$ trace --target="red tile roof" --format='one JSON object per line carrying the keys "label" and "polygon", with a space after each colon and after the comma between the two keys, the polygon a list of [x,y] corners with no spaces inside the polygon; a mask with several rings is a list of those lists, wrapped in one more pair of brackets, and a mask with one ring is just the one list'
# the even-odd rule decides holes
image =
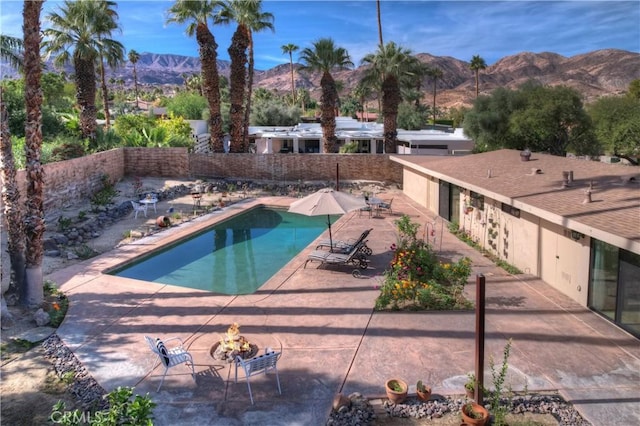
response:
{"label": "red tile roof", "polygon": [[[612,235],[605,239],[611,241],[611,236],[621,237],[617,245],[640,254],[640,167],[612,164],[533,153],[529,161],[521,161],[520,152],[515,150],[500,150],[458,157],[406,156],[392,156],[393,160],[404,164],[414,169],[469,189],[534,214],[547,220],[602,240],[603,232]],[[569,187],[563,188],[563,171],[573,171],[573,181]],[[592,181],[591,203],[584,203],[585,193]]]}

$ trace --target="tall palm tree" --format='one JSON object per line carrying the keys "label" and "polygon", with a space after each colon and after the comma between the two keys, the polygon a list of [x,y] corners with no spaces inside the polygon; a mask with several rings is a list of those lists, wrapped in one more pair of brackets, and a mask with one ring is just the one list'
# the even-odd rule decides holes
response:
{"label": "tall palm tree", "polygon": [[443,74],[442,70],[436,67],[429,68],[428,74],[433,80],[433,127],[435,130],[436,120],[436,97],[437,83],[437,79],[442,78]]}
{"label": "tall palm tree", "polygon": [[[267,29],[273,30],[273,14],[261,11],[262,0],[226,0],[216,20],[216,24],[228,24],[236,21],[237,27],[232,39],[232,43],[228,50],[231,61],[231,93],[230,128],[231,144],[230,151],[235,152],[248,152],[248,146],[247,141],[252,89],[254,72],[253,33]],[[248,64],[246,70],[244,64]]]}
{"label": "tall palm tree", "polygon": [[397,45],[392,41],[379,47],[377,52],[366,55],[360,62],[364,65],[369,65],[365,72],[363,79],[365,83],[382,81],[381,87],[382,91],[382,103],[384,143],[386,153],[394,153],[396,148],[398,106],[402,100],[400,89],[401,82],[405,82],[412,75],[411,71],[417,60],[409,50]]}
{"label": "tall palm tree", "polygon": [[299,46],[292,43],[287,44],[282,46],[281,47],[283,54],[288,54],[290,58],[290,66],[291,84],[292,100],[292,104],[295,105],[296,101],[295,89],[294,74],[293,62],[292,58],[292,54],[299,49]]}
{"label": "tall palm tree", "polygon": [[25,134],[26,171],[27,181],[25,225],[26,251],[25,285],[21,289],[20,300],[23,305],[39,305],[43,300],[43,278],[42,263],[44,252],[44,237],[45,227],[43,201],[44,175],[40,158],[42,143],[42,114],[41,109],[43,97],[40,83],[42,71],[40,51],[41,39],[40,16],[44,0],[25,0],[23,12],[25,94],[26,111]]}
{"label": "tall palm tree", "polygon": [[[11,268],[16,286],[20,289],[24,288],[25,265],[25,238],[23,212],[20,203],[20,193],[16,175],[16,170],[12,147],[11,135],[9,130],[8,115],[4,101],[4,95],[0,84],[0,172],[2,180],[2,196],[4,223],[2,228],[6,230],[7,246]],[[0,57],[8,62],[12,67],[23,71],[23,46],[22,39],[0,35]],[[3,312],[3,320],[7,314]]]}
{"label": "tall palm tree", "polygon": [[379,45],[382,46],[384,45],[383,40],[382,32],[381,15],[380,0],[376,0],[377,8],[377,19],[378,27],[379,41]]}
{"label": "tall palm tree", "polygon": [[336,126],[335,119],[335,111],[338,101],[338,93],[336,87],[336,83],[331,73],[334,70],[348,69],[354,65],[346,49],[336,46],[334,42],[331,38],[322,38],[313,43],[313,48],[306,48],[301,51],[300,60],[302,64],[301,70],[305,71],[322,73],[321,82],[321,125],[323,132],[323,150],[325,153],[330,152],[335,152],[337,140],[335,133]]}
{"label": "tall palm tree", "polygon": [[112,44],[119,43],[109,38],[113,27],[107,23],[109,14],[113,13],[115,2],[102,0],[67,0],[58,8],[59,12],[51,12],[47,17],[51,23],[51,27],[43,31],[47,39],[44,43],[44,48],[48,55],[58,54],[55,58],[55,64],[62,65],[72,59],[75,73],[76,100],[80,110],[80,124],[82,136],[91,139],[95,139],[97,111],[95,103],[96,99],[96,64],[100,56],[100,48],[107,43]]}
{"label": "tall palm tree", "polygon": [[168,23],[189,23],[185,31],[190,37],[195,34],[199,49],[202,70],[203,88],[204,95],[207,100],[210,112],[209,117],[210,147],[213,152],[224,152],[224,136],[222,118],[220,110],[220,96],[219,75],[217,65],[217,50],[218,46],[208,24],[208,20],[212,19],[222,5],[221,1],[213,0],[176,0],[174,4],[169,10]]}
{"label": "tall palm tree", "polygon": [[360,106],[363,122],[365,115],[367,98],[371,95],[372,91],[371,85],[361,81],[356,86],[353,91],[353,95],[358,99]]}
{"label": "tall palm tree", "polygon": [[135,95],[136,101],[136,109],[140,108],[139,107],[138,98],[138,89],[137,72],[136,65],[140,58],[140,54],[135,50],[131,49],[128,54],[128,58],[129,62],[131,62],[133,66],[134,88]]}
{"label": "tall palm tree", "polygon": [[486,69],[487,65],[484,59],[478,55],[474,55],[471,60],[470,65],[470,69],[475,72],[476,94],[476,99],[479,95],[479,71]]}
{"label": "tall palm tree", "polygon": [[102,16],[96,16],[97,25],[103,28],[98,37],[100,42],[99,51],[99,70],[100,74],[106,127],[110,127],[109,97],[105,73],[105,61],[113,70],[124,61],[124,47],[121,43],[111,39],[103,40],[102,32],[110,34],[113,31],[121,29],[116,22],[118,16],[113,8],[117,5],[112,2],[104,2],[102,6],[105,6]]}

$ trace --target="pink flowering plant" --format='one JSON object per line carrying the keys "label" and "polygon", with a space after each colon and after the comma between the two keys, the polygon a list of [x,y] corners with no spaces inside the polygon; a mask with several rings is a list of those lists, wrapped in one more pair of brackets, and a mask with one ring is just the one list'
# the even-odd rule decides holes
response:
{"label": "pink flowering plant", "polygon": [[416,236],[420,225],[412,222],[408,216],[404,216],[394,222],[398,229],[398,242],[390,247],[394,254],[389,267],[385,272],[380,294],[376,301],[376,309],[446,310],[470,308],[471,304],[463,297],[463,290],[471,271],[471,262],[469,258],[464,257],[456,262],[449,263],[440,261],[428,243]]}

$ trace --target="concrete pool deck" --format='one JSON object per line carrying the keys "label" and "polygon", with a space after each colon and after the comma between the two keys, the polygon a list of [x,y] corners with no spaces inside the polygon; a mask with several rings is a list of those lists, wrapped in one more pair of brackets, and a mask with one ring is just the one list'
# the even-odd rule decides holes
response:
{"label": "concrete pool deck", "polygon": [[[434,216],[402,195],[394,194],[394,213],[375,218],[350,212],[332,226],[334,236],[341,239],[358,236],[364,229],[373,228],[368,243],[373,252],[369,269],[359,279],[351,276],[352,267],[330,266],[317,269],[317,262],[302,267],[312,244],[283,268],[254,294],[238,296],[218,295],[191,289],[151,283],[105,275],[102,271],[169,242],[242,209],[258,204],[287,206],[293,198],[262,198],[234,204],[217,213],[142,239],[76,265],[51,273],[46,278],[56,282],[71,300],[69,311],[57,334],[108,392],[118,386],[134,386],[139,394],[149,392],[156,405],[154,424],[163,425],[323,425],[328,418],[334,394],[358,392],[372,398],[384,395],[384,380],[399,376],[413,386],[420,378],[432,386],[434,395],[462,394],[467,372],[474,371],[474,312],[373,312],[381,276],[391,258],[390,245],[396,241],[395,220],[405,213],[420,225],[433,222]],[[499,363],[506,339],[513,338],[508,379],[515,390],[557,391],[594,425],[640,425],[640,341],[570,299],[531,275],[510,275],[443,229],[437,221],[435,249],[444,257],[456,260],[465,255],[473,259],[473,272],[465,292],[474,299],[476,273],[486,275],[486,360],[492,354]],[[279,396],[273,375],[251,378],[255,405],[251,405],[245,380],[234,383],[234,371],[229,364],[213,360],[208,352],[234,321],[241,325],[241,334],[261,348],[270,346],[284,352],[278,364],[283,394]],[[160,391],[156,393],[163,368],[152,369],[155,359],[143,340],[144,335],[163,337],[180,336],[195,358],[196,381],[185,366],[171,368]]]}

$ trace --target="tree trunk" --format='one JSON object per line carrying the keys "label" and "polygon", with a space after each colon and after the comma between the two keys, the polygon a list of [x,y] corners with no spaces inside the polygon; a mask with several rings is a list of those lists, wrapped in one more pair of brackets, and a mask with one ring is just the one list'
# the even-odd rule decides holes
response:
{"label": "tree trunk", "polygon": [[[213,152],[218,153],[224,153],[224,139],[223,124],[220,106],[220,102],[219,75],[217,65],[217,50],[218,46],[213,35],[205,24],[198,24],[196,31],[196,37],[199,47],[199,52],[202,70],[202,83],[204,96],[207,100],[209,108],[209,121],[210,147]],[[184,83],[187,84],[187,78]]]}
{"label": "tree trunk", "polygon": [[[3,221],[2,228],[7,231],[2,235],[7,237],[7,251],[9,255],[10,264],[14,285],[19,289],[23,288],[24,284],[25,252],[25,241],[23,213],[20,204],[20,195],[16,175],[15,163],[13,158],[11,138],[8,125],[8,117],[5,105],[2,101],[2,89],[0,86],[0,169],[2,184]],[[3,281],[11,282],[11,272],[4,276]],[[0,256],[4,256],[4,249]],[[7,290],[3,287],[3,292]]]}
{"label": "tree trunk", "polygon": [[397,130],[397,117],[398,107],[401,101],[401,98],[397,78],[390,73],[385,79],[382,86],[383,96],[382,102],[383,106],[383,131],[384,137],[385,153],[390,154],[396,152]]}
{"label": "tree trunk", "polygon": [[105,118],[106,123],[104,128],[108,129],[110,126],[110,114],[109,109],[108,90],[106,82],[105,75],[104,63],[101,59],[100,65],[100,69],[101,83],[103,102]]}
{"label": "tree trunk", "polygon": [[[41,69],[40,46],[41,39],[40,26],[40,15],[43,0],[32,0],[24,2],[24,21],[23,25],[24,37],[25,102],[26,106],[25,145],[26,155],[27,197],[25,221],[26,249],[26,284],[22,289],[20,296],[21,303],[25,305],[39,305],[43,300],[43,279],[42,275],[43,239],[45,228],[43,204],[43,188],[44,184],[43,171],[40,159],[42,140],[41,124],[42,120],[41,106],[42,102],[42,92],[40,84],[42,70]],[[95,79],[92,79],[93,92],[95,101]],[[95,106],[92,107],[95,120]]]}
{"label": "tree trunk", "polygon": [[134,85],[134,89],[136,104],[136,109],[139,109],[138,93],[138,89],[137,72],[136,65],[137,64],[133,63],[133,67]]}
{"label": "tree trunk", "polygon": [[246,71],[247,57],[246,52],[249,42],[245,26],[239,25],[234,33],[231,44],[228,50],[231,61],[230,80],[230,152],[240,153],[245,152],[242,139],[243,133],[243,112],[244,96],[246,81]]}
{"label": "tree trunk", "polygon": [[292,59],[292,52],[289,52],[290,60],[290,67],[291,81],[292,101],[292,105],[295,105],[296,103],[295,81],[294,78],[294,71]]}
{"label": "tree trunk", "polygon": [[249,126],[250,118],[252,95],[252,89],[254,74],[254,58],[252,34],[249,30],[248,34],[249,38],[248,53],[249,51],[248,60],[248,70],[246,104],[244,114],[243,139],[244,152],[248,152],[249,141],[248,137],[248,130]]}
{"label": "tree trunk", "polygon": [[76,100],[80,109],[79,118],[82,136],[90,139],[94,141],[97,124],[97,110],[95,105],[96,95],[96,78],[95,67],[93,58],[89,59],[80,58],[76,55],[74,59],[76,90]]}
{"label": "tree trunk", "polygon": [[321,81],[321,88],[322,92],[321,97],[321,125],[323,132],[323,145],[324,153],[333,153],[335,150],[337,139],[335,135],[336,126],[335,117],[335,106],[338,97],[334,79],[329,72],[324,72]]}

